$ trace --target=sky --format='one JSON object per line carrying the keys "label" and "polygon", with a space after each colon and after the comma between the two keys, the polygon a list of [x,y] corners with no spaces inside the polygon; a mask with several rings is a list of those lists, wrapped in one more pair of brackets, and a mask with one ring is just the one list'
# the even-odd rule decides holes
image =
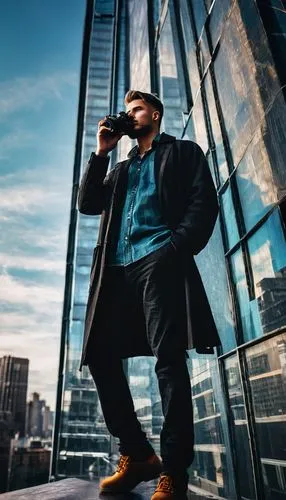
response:
{"label": "sky", "polygon": [[35,390],[54,409],[55,404],[62,308],[63,304],[65,267],[75,143],[81,56],[85,4],[85,0],[10,0],[1,4],[0,29],[0,260],[0,356],[9,355],[29,358],[30,362],[29,370],[28,399]]}

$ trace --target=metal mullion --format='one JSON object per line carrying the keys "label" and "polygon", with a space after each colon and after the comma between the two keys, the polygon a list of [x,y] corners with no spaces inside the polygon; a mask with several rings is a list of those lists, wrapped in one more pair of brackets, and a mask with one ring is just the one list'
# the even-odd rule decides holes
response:
{"label": "metal mullion", "polygon": [[125,19],[126,17],[125,30],[126,49],[125,56],[126,56],[125,73],[124,77],[125,83],[125,94],[130,88],[130,30],[129,15],[129,11],[127,2],[125,2]]}
{"label": "metal mullion", "polygon": [[150,73],[150,80],[151,92],[158,94],[158,87],[159,89],[156,67],[156,60],[154,56],[155,42],[155,29],[153,17],[154,1],[152,0],[147,0],[147,13],[148,31],[149,51]]}
{"label": "metal mullion", "polygon": [[121,10],[121,0],[115,0],[115,13],[113,31],[113,49],[112,58],[111,81],[111,87],[109,103],[109,113],[112,114],[116,112],[115,108],[117,100],[117,94],[118,72],[118,52],[120,32],[120,27],[119,18]]}
{"label": "metal mullion", "polygon": [[[234,478],[237,497],[237,500],[241,500],[240,486],[238,470],[237,464],[236,443],[234,432],[233,414],[232,415],[227,382],[225,363],[224,364],[225,359],[217,358],[217,362],[222,386],[222,397],[224,404],[226,410],[227,428],[229,439],[231,446],[231,454],[233,469]],[[233,353],[232,355],[228,357],[233,357]],[[233,352],[236,353],[236,350]]]}
{"label": "metal mullion", "polygon": [[[180,60],[180,64],[182,67],[182,73],[187,107],[186,113],[188,113],[193,105],[193,101],[192,96],[186,60],[186,54],[185,50],[183,32],[181,23],[180,12],[180,5],[179,0],[173,0],[174,15],[175,21],[175,36],[176,44],[179,48]],[[171,17],[171,25],[172,23],[172,15]],[[180,84],[180,76],[179,78],[179,86]]]}
{"label": "metal mullion", "polygon": [[286,333],[286,326],[285,326],[271,332],[255,338],[248,341],[243,344],[238,346],[227,353],[218,356],[218,359],[221,360],[225,359],[238,352],[254,346],[264,342],[264,341]]}
{"label": "metal mullion", "polygon": [[262,470],[258,443],[256,430],[255,427],[255,421],[254,410],[251,395],[251,390],[249,382],[249,377],[245,352],[245,349],[238,351],[238,363],[241,381],[242,385],[244,402],[246,414],[247,427],[250,444],[250,451],[253,469],[254,483],[255,491],[257,500],[265,500],[265,494]]}

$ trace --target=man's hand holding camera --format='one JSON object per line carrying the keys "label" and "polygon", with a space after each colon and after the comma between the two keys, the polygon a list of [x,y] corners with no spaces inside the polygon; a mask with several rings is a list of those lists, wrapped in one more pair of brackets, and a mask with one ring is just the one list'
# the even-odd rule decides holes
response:
{"label": "man's hand holding camera", "polygon": [[116,133],[112,132],[110,128],[104,125],[107,120],[102,120],[98,122],[97,143],[96,155],[106,157],[110,151],[114,149],[121,138],[125,133],[123,132],[118,132]]}

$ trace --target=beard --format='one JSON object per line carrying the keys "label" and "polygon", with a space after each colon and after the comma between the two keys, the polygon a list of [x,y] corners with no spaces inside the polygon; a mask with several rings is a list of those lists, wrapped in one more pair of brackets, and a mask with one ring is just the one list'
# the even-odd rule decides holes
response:
{"label": "beard", "polygon": [[140,137],[144,137],[144,136],[149,134],[152,130],[152,125],[150,124],[146,124],[148,125],[142,125],[138,130],[134,129],[127,134],[131,139],[135,139]]}

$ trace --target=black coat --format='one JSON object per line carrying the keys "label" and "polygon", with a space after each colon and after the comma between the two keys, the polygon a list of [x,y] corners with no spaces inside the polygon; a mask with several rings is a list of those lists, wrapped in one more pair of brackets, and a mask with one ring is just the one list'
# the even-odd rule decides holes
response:
{"label": "black coat", "polygon": [[[217,196],[206,158],[198,145],[191,141],[177,140],[172,136],[162,133],[156,149],[154,161],[155,177],[161,211],[164,220],[172,232],[171,239],[184,260],[188,334],[188,349],[195,347],[198,353],[213,353],[213,347],[220,344],[219,338],[202,281],[193,257],[205,247],[213,231],[218,212]],[[97,156],[93,154],[83,175],[79,190],[78,205],[80,213],[88,215],[101,215],[101,220],[97,244],[94,250],[91,270],[89,294],[86,315],[82,357],[80,368],[86,363],[90,334],[100,302],[99,298],[104,278],[108,251],[111,243],[118,234],[122,210],[126,194],[129,167],[131,159],[120,162],[106,175],[109,159]],[[142,352],[136,345],[136,339],[133,334],[133,345],[121,357],[152,355],[151,350]],[[100,331],[95,329],[96,335],[100,335]]]}

